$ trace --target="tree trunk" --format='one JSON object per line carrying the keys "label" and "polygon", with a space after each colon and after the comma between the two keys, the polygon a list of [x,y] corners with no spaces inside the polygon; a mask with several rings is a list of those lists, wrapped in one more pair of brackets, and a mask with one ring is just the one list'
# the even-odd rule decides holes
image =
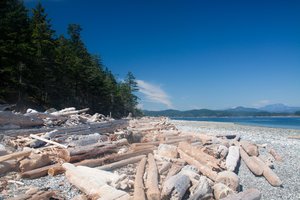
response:
{"label": "tree trunk", "polygon": [[40,155],[41,154],[33,154],[28,158],[24,159],[20,161],[20,168],[21,172],[24,172],[39,168],[43,167],[50,164],[51,162],[51,161],[48,155],[44,154]]}
{"label": "tree trunk", "polygon": [[259,190],[252,188],[249,189],[244,191],[236,194],[232,194],[228,196],[227,197],[222,199],[223,200],[260,200],[261,198],[261,194]]}

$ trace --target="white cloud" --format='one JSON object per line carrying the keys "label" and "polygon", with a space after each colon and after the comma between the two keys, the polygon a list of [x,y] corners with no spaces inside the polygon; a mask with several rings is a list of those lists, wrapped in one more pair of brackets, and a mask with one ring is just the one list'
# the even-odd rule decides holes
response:
{"label": "white cloud", "polygon": [[163,89],[159,86],[152,84],[146,82],[142,80],[137,80],[137,82],[139,89],[140,92],[145,95],[148,100],[155,103],[159,103],[163,104],[169,108],[173,108],[173,106],[170,100],[170,98]]}

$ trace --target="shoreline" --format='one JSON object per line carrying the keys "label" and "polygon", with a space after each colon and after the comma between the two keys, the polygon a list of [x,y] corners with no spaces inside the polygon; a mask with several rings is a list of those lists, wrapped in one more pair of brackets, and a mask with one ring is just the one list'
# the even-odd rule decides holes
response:
{"label": "shoreline", "polygon": [[251,173],[243,161],[240,162],[239,175],[243,190],[251,188],[256,188],[260,190],[262,194],[262,199],[268,199],[279,200],[284,199],[288,200],[293,199],[300,199],[300,186],[299,184],[300,176],[296,173],[300,171],[299,159],[300,161],[300,140],[296,139],[289,139],[288,136],[293,135],[300,135],[300,130],[295,129],[273,128],[256,126],[242,125],[229,122],[192,121],[182,120],[174,120],[170,119],[170,122],[174,124],[179,131],[185,132],[204,133],[210,135],[222,135],[239,134],[243,140],[250,140],[261,146],[267,146],[267,148],[260,147],[261,156],[268,156],[269,154],[267,150],[268,147],[272,147],[284,158],[283,162],[274,162],[274,171],[280,178],[283,182],[283,187],[273,187],[262,177],[256,177]]}
{"label": "shoreline", "polygon": [[[255,121],[239,121],[237,120],[244,119],[257,119],[255,118],[261,119],[266,118],[266,119],[270,118],[273,119],[277,119],[281,118],[286,119],[290,118],[293,119],[299,119],[300,121],[300,117],[173,117],[175,118],[170,118],[170,120],[183,121],[209,122],[224,123],[233,123],[237,125],[248,126],[262,127],[269,128],[289,129],[296,130],[300,130],[300,124],[293,122],[295,124],[282,124],[258,123]],[[218,119],[234,119],[230,121],[218,121]],[[201,119],[208,119],[206,120],[199,120]],[[208,120],[210,119],[217,119],[215,120]]]}

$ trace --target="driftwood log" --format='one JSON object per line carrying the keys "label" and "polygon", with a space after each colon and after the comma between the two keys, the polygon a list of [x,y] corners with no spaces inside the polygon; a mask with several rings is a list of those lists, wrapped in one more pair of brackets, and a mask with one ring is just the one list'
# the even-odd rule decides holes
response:
{"label": "driftwood log", "polygon": [[6,160],[17,159],[17,158],[29,156],[31,154],[32,150],[24,150],[26,151],[22,151],[9,154],[5,155],[0,157],[0,163],[6,161]]}
{"label": "driftwood log", "polygon": [[248,155],[253,156],[257,156],[259,155],[258,146],[248,141],[240,141],[240,143],[242,147],[247,153]]}
{"label": "driftwood log", "polygon": [[202,151],[201,149],[186,142],[180,142],[178,146],[178,148],[179,148],[184,152],[195,159],[202,164],[205,165],[209,166],[212,169],[216,171],[220,171],[221,170],[220,165],[220,161],[215,158],[212,156]]}
{"label": "driftwood log", "polygon": [[138,156],[130,158],[116,162],[98,167],[97,169],[110,171],[124,166],[130,164],[138,162],[142,159],[145,158],[145,155],[141,155],[139,156]]}
{"label": "driftwood log", "polygon": [[255,159],[253,155],[253,158],[252,156],[250,157],[240,146],[240,152],[242,159],[245,163],[251,172],[253,172],[255,175],[260,176],[263,174],[263,169]]}
{"label": "driftwood log", "polygon": [[24,159],[20,161],[20,165],[19,167],[22,173],[23,172],[24,172],[39,168],[43,167],[50,164],[51,162],[51,158],[50,160],[49,155],[45,154],[31,154],[29,157]]}
{"label": "driftwood log", "polygon": [[18,164],[17,160],[13,159],[15,160],[8,160],[0,163],[0,175],[2,175],[6,173],[11,171],[15,171],[18,165]]}
{"label": "driftwood log", "polygon": [[68,163],[64,163],[63,166],[66,171],[66,176],[69,182],[74,185],[83,192],[89,197],[93,199],[106,200],[112,200],[120,198],[125,199],[129,199],[130,197],[126,192],[116,189],[108,185],[108,183],[113,181],[113,180],[119,178],[115,174],[101,170],[96,169],[83,166],[79,166],[75,167],[74,165]]}
{"label": "driftwood log", "polygon": [[180,149],[178,149],[178,151],[180,155],[180,157],[188,163],[188,164],[193,165],[204,175],[211,179],[211,180],[215,181],[217,176],[217,172],[216,172],[212,170],[207,166],[201,163],[192,157],[190,156]]}
{"label": "driftwood log", "polygon": [[276,174],[276,173],[269,168],[260,158],[256,157],[254,157],[254,158],[259,165],[263,170],[263,175],[269,183],[273,186],[278,187],[282,185],[282,181],[280,179]]}
{"label": "driftwood log", "polygon": [[146,198],[144,188],[144,183],[143,178],[145,170],[145,167],[147,159],[145,156],[140,162],[138,166],[137,167],[136,173],[134,186],[134,190],[133,199],[136,200],[146,200]]}
{"label": "driftwood log", "polygon": [[240,157],[239,148],[238,146],[230,146],[229,149],[228,154],[226,158],[226,166],[227,170],[231,171],[235,171],[235,169],[238,163]]}
{"label": "driftwood log", "polygon": [[8,199],[9,200],[47,200],[53,198],[51,197],[56,197],[57,193],[56,191],[39,191],[33,194],[22,194],[16,197]]}
{"label": "driftwood log", "polygon": [[188,176],[182,173],[179,173],[169,178],[164,182],[161,195],[163,199],[176,199],[181,200],[184,195],[189,187],[190,187],[190,180]]}
{"label": "driftwood log", "polygon": [[150,154],[148,154],[148,163],[147,178],[146,182],[147,194],[147,198],[150,200],[160,200],[160,192],[158,184],[158,170],[153,156],[150,152]]}
{"label": "driftwood log", "polygon": [[207,199],[212,199],[213,195],[212,193],[212,189],[209,183],[209,179],[204,176],[201,176],[197,185],[196,184],[194,188],[191,188],[191,192],[190,196],[188,200],[192,200]]}
{"label": "driftwood log", "polygon": [[35,117],[25,116],[21,114],[17,114],[7,111],[3,111],[1,112],[0,113],[0,126],[3,126],[11,124],[16,125],[22,127],[26,127],[41,126],[44,124],[43,120],[40,119]]}
{"label": "driftwood log", "polygon": [[260,200],[261,198],[261,194],[259,190],[252,188],[249,189],[239,193],[235,194],[228,195],[228,196],[222,199],[223,200]]}
{"label": "driftwood log", "polygon": [[269,151],[269,153],[273,156],[276,161],[282,162],[283,160],[281,156],[272,148],[270,148]]}

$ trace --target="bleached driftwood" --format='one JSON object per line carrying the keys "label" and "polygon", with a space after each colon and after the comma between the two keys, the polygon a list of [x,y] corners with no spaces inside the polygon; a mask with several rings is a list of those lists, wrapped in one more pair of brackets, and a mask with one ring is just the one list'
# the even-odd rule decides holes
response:
{"label": "bleached driftwood", "polygon": [[270,148],[269,151],[270,154],[274,157],[276,161],[282,162],[283,160],[281,156],[272,148]]}
{"label": "bleached driftwood", "polygon": [[150,152],[150,154],[148,154],[148,163],[147,178],[146,182],[147,194],[147,198],[150,200],[159,200],[160,198],[160,191],[158,185],[158,172],[157,167],[153,156]]}
{"label": "bleached driftwood", "polygon": [[199,162],[198,161],[187,154],[180,149],[178,149],[178,151],[180,155],[180,157],[188,163],[188,164],[193,165],[204,175],[211,179],[211,180],[215,181],[217,176],[217,173],[209,168],[209,167]]}
{"label": "bleached driftwood", "polygon": [[161,175],[165,173],[171,168],[172,164],[172,163],[168,161],[164,161],[166,162],[163,162],[162,166],[159,168],[159,174]]}
{"label": "bleached driftwood", "polygon": [[229,195],[234,193],[235,192],[228,187],[222,183],[216,183],[213,187],[214,192],[214,196],[216,200],[217,200],[227,197]]}
{"label": "bleached driftwood", "polygon": [[178,146],[178,148],[202,164],[207,166],[211,168],[212,169],[219,171],[221,170],[220,165],[220,161],[215,158],[212,156],[202,151],[201,149],[194,146],[186,142],[180,142]]}
{"label": "bleached driftwood", "polygon": [[188,200],[208,199],[212,199],[212,189],[209,183],[209,179],[204,176],[201,176],[197,185],[196,186],[196,187],[190,189],[191,191],[191,192],[190,196]]}
{"label": "bleached driftwood", "polygon": [[31,194],[23,194],[19,195],[16,197],[14,197],[7,200],[44,200],[51,199],[51,197],[55,197],[56,196],[58,192],[56,191],[46,191],[43,190],[39,191],[35,192],[37,193]]}
{"label": "bleached driftwood", "polygon": [[39,168],[24,172],[25,173],[21,173],[21,176],[22,178],[33,179],[41,177],[48,175],[48,171],[49,169],[55,167],[55,166],[59,166],[62,165],[58,163],[56,164],[50,165]]}
{"label": "bleached driftwood", "polygon": [[130,164],[138,162],[142,159],[145,158],[145,155],[141,155],[139,156],[138,156],[130,158],[116,162],[99,167],[96,169],[105,170],[111,170],[119,168],[124,166]]}
{"label": "bleached driftwood", "polygon": [[83,192],[89,197],[93,199],[106,200],[112,200],[120,198],[125,199],[129,199],[130,197],[126,192],[116,189],[108,185],[109,182],[113,182],[113,180],[118,178],[118,175],[105,171],[87,167],[81,166],[77,166],[77,167],[73,165],[68,163],[64,163],[63,166],[66,171],[66,176],[69,182],[74,185]]}
{"label": "bleached driftwood", "polygon": [[273,170],[270,169],[260,158],[256,157],[253,158],[257,161],[258,164],[259,162],[259,167],[263,169],[263,175],[272,186],[278,187],[282,185],[282,181],[280,179]]}
{"label": "bleached driftwood", "polygon": [[22,173],[28,171],[42,167],[43,167],[50,164],[51,162],[51,158],[50,160],[49,155],[45,154],[31,154],[29,158],[24,159],[20,161],[20,165],[19,167]]}
{"label": "bleached driftwood", "polygon": [[239,189],[239,177],[234,172],[228,171],[225,171],[218,173],[216,180],[216,183],[222,183],[230,188],[234,191],[238,191]]}
{"label": "bleached driftwood", "polygon": [[146,198],[145,192],[144,189],[144,183],[143,178],[145,170],[145,167],[147,159],[145,156],[140,162],[138,166],[137,165],[136,177],[135,175],[134,192],[133,199],[136,200],[145,200]]}
{"label": "bleached driftwood", "polygon": [[261,198],[261,192],[259,190],[252,188],[249,189],[239,193],[235,194],[228,195],[228,196],[222,199],[223,200],[260,200]]}
{"label": "bleached driftwood", "polygon": [[226,158],[226,166],[227,170],[232,171],[234,171],[236,167],[240,157],[239,148],[238,146],[230,146],[229,149],[228,154]]}
{"label": "bleached driftwood", "polygon": [[259,155],[258,146],[248,141],[240,141],[240,143],[242,147],[247,153],[248,155],[253,156],[257,156]]}
{"label": "bleached driftwood", "polygon": [[64,109],[56,112],[51,113],[51,115],[60,116],[65,116],[77,114],[81,113],[86,112],[90,109],[88,108],[87,108],[79,110],[74,110],[76,109],[72,107],[68,109]]}
{"label": "bleached driftwood", "polygon": [[17,167],[17,160],[13,159],[15,160],[8,160],[0,163],[0,175],[2,175],[6,173],[11,171],[15,171]]}
{"label": "bleached driftwood", "polygon": [[1,112],[0,113],[0,126],[3,126],[11,124],[16,125],[22,127],[29,127],[38,126],[42,126],[44,122],[40,119],[35,117],[25,116],[21,114],[16,114],[9,111],[3,111]]}
{"label": "bleached driftwood", "polygon": [[24,151],[16,152],[2,156],[0,158],[0,163],[1,163],[7,160],[10,160],[22,157],[29,156],[31,154],[32,150],[26,150]]}
{"label": "bleached driftwood", "polygon": [[182,173],[179,173],[169,178],[164,182],[161,195],[163,199],[172,199],[181,200],[187,190],[190,186],[190,180],[188,176]]}
{"label": "bleached driftwood", "polygon": [[40,137],[36,135],[31,134],[30,137],[31,137],[38,140],[42,141],[46,143],[52,144],[58,147],[64,148],[68,148],[68,146],[66,145],[61,144],[47,139],[42,137]]}
{"label": "bleached driftwood", "polygon": [[168,172],[168,173],[165,179],[166,180],[172,176],[176,174],[182,169],[182,165],[175,164],[173,163],[169,171]]}
{"label": "bleached driftwood", "polygon": [[253,157],[249,157],[247,153],[240,147],[240,152],[242,159],[245,163],[247,167],[248,167],[250,171],[254,173],[255,175],[260,176],[263,174],[263,169],[259,164],[254,158],[254,155]]}

